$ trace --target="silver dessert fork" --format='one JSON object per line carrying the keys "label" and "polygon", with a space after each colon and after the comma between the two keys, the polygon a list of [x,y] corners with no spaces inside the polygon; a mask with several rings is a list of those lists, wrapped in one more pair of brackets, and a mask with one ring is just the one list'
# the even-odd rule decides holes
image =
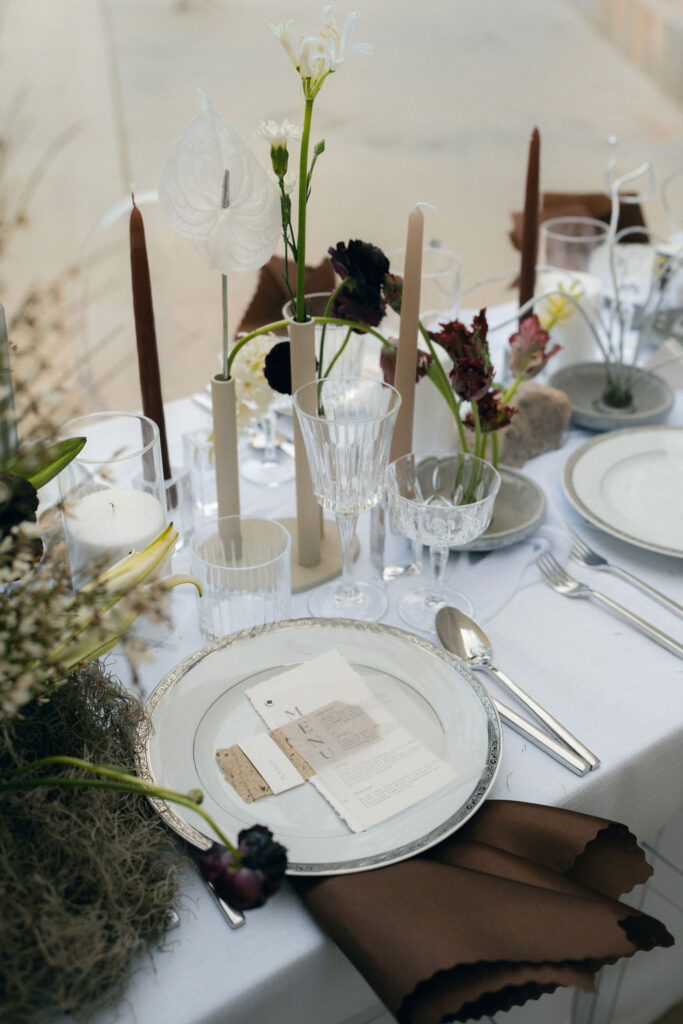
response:
{"label": "silver dessert fork", "polygon": [[548,551],[535,558],[537,565],[551,587],[564,596],[573,597],[588,597],[607,607],[634,626],[651,639],[683,659],[683,645],[605,595],[578,581],[569,575]]}
{"label": "silver dessert fork", "polygon": [[609,562],[586,544],[571,527],[568,527],[574,541],[571,556],[575,561],[587,567],[608,572],[632,584],[679,616],[683,617],[683,607],[662,593],[636,577],[626,570]]}

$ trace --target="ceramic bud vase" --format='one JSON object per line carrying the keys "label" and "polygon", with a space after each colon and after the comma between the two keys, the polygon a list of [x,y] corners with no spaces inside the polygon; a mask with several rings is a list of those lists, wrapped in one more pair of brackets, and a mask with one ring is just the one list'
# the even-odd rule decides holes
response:
{"label": "ceramic bud vase", "polygon": [[[297,516],[297,555],[299,564],[304,567],[318,566],[321,558],[322,510],[314,496],[309,466],[301,431],[296,417],[294,417],[294,428]],[[291,356],[292,395],[304,385],[316,378],[315,324],[312,319],[306,322],[289,321]]]}
{"label": "ceramic bud vase", "polygon": [[232,543],[237,546],[241,543],[239,532],[239,519],[234,519],[225,525],[226,517],[240,517],[239,475],[238,470],[238,437],[236,415],[235,383],[233,379],[224,379],[215,375],[211,382],[216,480],[217,486],[217,516],[223,520],[221,531],[221,538],[228,551]]}

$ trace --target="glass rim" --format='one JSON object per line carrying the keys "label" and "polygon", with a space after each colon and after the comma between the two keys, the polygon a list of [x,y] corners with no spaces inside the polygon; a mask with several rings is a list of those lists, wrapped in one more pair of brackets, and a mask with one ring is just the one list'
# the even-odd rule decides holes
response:
{"label": "glass rim", "polygon": [[[496,497],[502,482],[502,478],[498,469],[489,461],[471,453],[444,450],[444,451],[409,452],[391,461],[387,467],[386,476],[393,486],[396,474],[396,468],[399,463],[418,458],[455,459],[461,458],[487,466],[494,475],[493,481],[495,485],[495,491],[476,501],[466,503],[470,506],[480,505]],[[396,495],[399,501],[405,501],[413,505],[418,505],[422,507],[430,507],[427,502],[409,498],[404,496],[396,488]]]}
{"label": "glass rim", "polygon": [[96,465],[104,463],[117,463],[129,461],[135,458],[140,458],[149,453],[160,439],[160,434],[158,426],[155,421],[143,414],[121,411],[113,411],[103,410],[70,419],[60,429],[60,437],[72,436],[72,431],[76,430],[77,435],[85,432],[78,429],[75,425],[89,421],[93,423],[98,420],[117,419],[135,420],[141,423],[149,424],[152,428],[152,436],[149,441],[134,451],[116,456],[100,458],[87,457],[82,454],[87,449],[88,437],[81,452],[71,462],[89,465]]}
{"label": "glass rim", "polygon": [[[267,567],[290,555],[292,539],[290,533],[283,524],[275,520],[260,516],[251,516],[234,515],[217,517],[204,524],[192,534],[190,541],[191,556],[209,568],[224,570],[230,572],[246,572]],[[267,560],[259,562],[253,562],[248,565],[238,566],[223,565],[205,558],[198,550],[196,546],[210,531],[214,531],[218,536],[220,522],[234,521],[263,523],[277,527],[277,531],[284,539],[284,546],[282,550]]]}
{"label": "glass rim", "polygon": [[313,421],[336,422],[342,421],[329,420],[315,413],[308,412],[302,408],[297,396],[307,389],[315,387],[316,389],[326,383],[331,381],[337,388],[345,382],[356,382],[371,383],[379,386],[383,389],[393,392],[393,402],[391,408],[379,415],[355,418],[352,422],[357,424],[379,422],[396,414],[400,408],[402,397],[399,391],[393,386],[378,378],[363,376],[332,376],[310,381],[297,389],[292,396],[292,402],[297,414]]}
{"label": "glass rim", "polygon": [[[594,218],[577,215],[569,215],[549,219],[541,223],[539,230],[542,235],[546,235],[558,240],[577,244],[592,240],[606,238],[609,232],[609,225],[601,220]],[[553,225],[576,224],[591,225],[599,230],[593,235],[582,235],[568,234],[556,229]]]}
{"label": "glass rim", "polygon": [[[296,302],[296,295],[292,298],[287,300],[282,307],[282,316],[286,319],[291,319],[295,310]],[[304,292],[304,300],[311,300],[325,297],[329,298],[334,292],[335,288],[312,292]],[[311,319],[314,319],[315,314],[307,320],[302,322],[310,322]],[[335,325],[327,325],[329,327]]]}

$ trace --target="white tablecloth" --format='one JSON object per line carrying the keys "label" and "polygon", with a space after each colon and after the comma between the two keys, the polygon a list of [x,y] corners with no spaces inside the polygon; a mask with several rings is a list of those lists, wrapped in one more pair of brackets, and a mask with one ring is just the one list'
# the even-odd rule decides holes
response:
{"label": "white tablecloth", "polygon": [[[683,877],[674,865],[683,863],[682,793],[683,765],[683,662],[589,601],[569,601],[540,582],[535,568],[526,570],[535,545],[556,541],[563,558],[570,545],[562,521],[570,522],[600,552],[683,603],[683,562],[630,546],[590,527],[575,513],[561,491],[561,470],[570,452],[587,439],[586,432],[570,430],[562,447],[533,460],[523,469],[543,487],[549,503],[544,531],[529,544],[523,561],[514,550],[452,557],[447,570],[486,612],[487,594],[504,594],[504,603],[490,599],[487,627],[495,646],[496,662],[548,708],[602,758],[600,769],[580,779],[506,728],[502,765],[491,796],[565,806],[624,822],[666,856],[651,855],[656,871],[653,883],[628,897],[662,919],[679,940],[683,938]],[[244,928],[232,932],[204,887],[191,871],[177,929],[169,934],[166,950],[145,958],[130,984],[123,1004],[98,1016],[98,1023],[171,1021],[175,1024],[355,1024],[392,1021],[364,981],[313,922],[288,886],[264,908],[251,913]],[[625,972],[621,965],[606,970],[591,1023],[647,1024],[683,995],[680,948],[636,956]],[[187,587],[174,592],[175,633],[142,673],[147,693],[181,659],[200,646],[194,596]],[[681,620],[619,579],[580,568],[576,574],[680,639]],[[498,1017],[499,1024],[568,1022],[574,994],[563,992]],[[242,509],[256,515],[294,514],[293,486],[270,489],[242,483]],[[208,415],[188,399],[170,406],[167,413],[173,461],[180,460],[180,433],[209,423]],[[362,548],[357,571],[373,575],[369,559],[369,512],[358,523]],[[293,597],[292,617],[306,616],[306,594]],[[683,391],[667,422],[683,425]],[[581,996],[573,1009],[577,1023],[589,1019]],[[392,604],[384,622],[401,626]],[[391,599],[406,581],[389,584]]]}

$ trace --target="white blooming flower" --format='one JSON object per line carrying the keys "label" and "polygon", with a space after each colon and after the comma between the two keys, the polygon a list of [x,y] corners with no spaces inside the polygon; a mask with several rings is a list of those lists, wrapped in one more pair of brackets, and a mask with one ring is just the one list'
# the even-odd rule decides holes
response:
{"label": "white blooming flower", "polygon": [[266,357],[272,346],[283,339],[273,334],[265,334],[253,338],[238,351],[232,364],[231,375],[235,382],[235,391],[238,423],[241,429],[247,429],[255,424],[262,415],[266,413],[275,396],[265,377],[263,370]]}
{"label": "white blooming flower", "polygon": [[269,143],[271,147],[281,147],[286,146],[289,140],[297,140],[301,138],[302,132],[301,126],[295,124],[287,119],[280,124],[273,120],[266,120],[261,122],[254,133],[255,136],[265,139]]}
{"label": "white blooming flower", "polygon": [[[198,113],[176,140],[163,165],[159,189],[160,205],[171,227],[195,246],[210,266],[226,274],[242,274],[258,269],[270,259],[278,244],[281,226],[280,200],[277,188],[248,145],[229,123],[220,117],[206,94],[198,90]],[[223,206],[224,177],[226,169],[229,173],[229,205]]]}
{"label": "white blooming flower", "polygon": [[327,75],[338,70],[348,56],[356,53],[369,55],[373,54],[373,47],[366,43],[350,44],[350,38],[355,22],[360,16],[360,11],[353,11],[346,17],[343,28],[339,29],[332,13],[332,5],[326,5],[323,9],[322,16],[323,26],[319,35],[301,36],[297,44],[293,39],[290,29],[293,20],[268,25],[270,29],[283,46],[304,82],[308,82],[307,94],[311,97],[315,95]]}

